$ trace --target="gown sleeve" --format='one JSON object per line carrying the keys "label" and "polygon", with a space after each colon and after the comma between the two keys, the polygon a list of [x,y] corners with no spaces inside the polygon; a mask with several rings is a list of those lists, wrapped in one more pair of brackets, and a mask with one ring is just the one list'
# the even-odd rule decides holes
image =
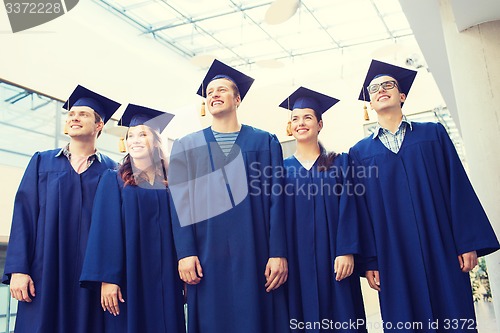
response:
{"label": "gown sleeve", "polygon": [[359,223],[359,232],[360,250],[361,252],[357,258],[356,269],[362,277],[367,270],[378,270],[378,265],[375,238],[372,221],[366,200],[369,200],[366,189],[367,183],[363,177],[367,174],[359,168],[365,168],[358,159],[353,148],[349,152],[350,173],[353,178],[355,197],[357,216]]}
{"label": "gown sleeve", "polygon": [[117,179],[117,171],[107,171],[102,177],[96,192],[92,214],[92,219],[84,262],[80,279],[80,286],[88,288],[99,288],[102,282],[112,283],[124,287],[125,265],[125,238],[122,214],[122,208],[121,187]]}
{"label": "gown sleeve", "polygon": [[183,214],[184,221],[195,221],[191,215],[190,202],[191,193],[190,192],[191,186],[184,186],[179,182],[186,181],[184,180],[171,179],[177,175],[182,175],[186,173],[182,170],[188,170],[188,161],[185,152],[180,141],[176,140],[174,143],[169,164],[168,176],[169,188],[172,195],[169,196],[171,211],[171,220],[175,246],[178,260],[191,256],[198,256],[195,235],[194,225],[190,224],[182,226],[179,218],[179,214]]}
{"label": "gown sleeve", "polygon": [[437,125],[437,132],[444,156],[446,167],[445,171],[448,177],[450,198],[449,207],[451,215],[451,226],[453,233],[456,248],[459,255],[472,251],[477,251],[478,256],[483,256],[493,252],[499,249],[500,245],[484,210],[471,184],[454,146],[443,125],[439,123]]}
{"label": "gown sleeve", "polygon": [[[349,171],[350,170],[348,160],[345,156],[341,155],[337,157],[342,159],[341,164],[337,166],[341,168],[337,174],[342,175],[342,189],[339,200],[339,210],[337,233],[337,239],[330,244],[336,244],[335,255],[336,256],[352,254],[360,254],[359,221],[352,177]],[[336,221],[331,221],[331,223],[337,223]]]}
{"label": "gown sleeve", "polygon": [[[275,194],[271,190],[270,221],[270,241],[269,248],[270,250],[269,257],[287,257],[285,223],[284,199],[283,195]],[[281,145],[275,135],[271,135],[270,149],[273,172],[272,171],[271,188],[284,188],[284,179],[283,156]]]}
{"label": "gown sleeve", "polygon": [[40,210],[39,204],[38,189],[39,176],[38,172],[41,155],[37,152],[31,159],[24,174],[17,192],[15,198],[12,224],[3,277],[2,281],[5,285],[10,283],[10,278],[12,273],[19,273],[30,274],[30,266],[34,250],[37,224],[38,217]]}

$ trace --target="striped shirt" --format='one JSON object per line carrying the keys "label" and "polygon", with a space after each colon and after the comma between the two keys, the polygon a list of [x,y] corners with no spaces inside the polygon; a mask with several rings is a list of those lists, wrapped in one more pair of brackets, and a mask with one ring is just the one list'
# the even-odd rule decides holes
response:
{"label": "striped shirt", "polygon": [[234,144],[239,133],[240,132],[224,133],[217,132],[213,130],[212,131],[214,136],[224,154],[227,156],[231,150]]}
{"label": "striped shirt", "polygon": [[379,140],[383,143],[385,147],[397,154],[400,149],[404,139],[406,131],[408,127],[412,130],[412,126],[411,122],[403,114],[402,120],[396,132],[393,133],[377,124],[377,126],[373,134],[373,139],[379,138]]}

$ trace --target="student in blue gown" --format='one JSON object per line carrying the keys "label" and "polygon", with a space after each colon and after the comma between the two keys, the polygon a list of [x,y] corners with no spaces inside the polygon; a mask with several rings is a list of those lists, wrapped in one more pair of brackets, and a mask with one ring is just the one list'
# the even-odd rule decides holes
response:
{"label": "student in blue gown", "polygon": [[[369,285],[379,292],[381,310],[386,332],[476,332],[475,316],[469,276],[469,272],[477,265],[477,257],[486,255],[499,249],[499,244],[486,215],[474,191],[453,145],[444,127],[438,123],[422,123],[410,121],[402,114],[402,105],[416,75],[415,71],[373,60],[366,77],[359,99],[365,99],[378,114],[378,124],[374,133],[356,144],[349,152],[359,169],[377,167],[377,172],[362,178],[366,188],[366,200],[373,225],[377,249],[378,271],[375,267],[366,272]],[[414,327],[405,329],[396,329],[397,321]]]}
{"label": "student in blue gown", "polygon": [[366,332],[364,307],[361,291],[359,275],[353,274],[355,262],[354,257],[361,254],[360,231],[354,189],[348,155],[327,152],[318,140],[318,136],[323,127],[322,114],[338,102],[338,99],[301,87],[279,105],[291,111],[291,117],[287,130],[288,134],[296,139],[296,153],[283,161],[286,170],[285,203],[288,242],[289,278],[287,282],[289,311],[293,332]]}
{"label": "student in blue gown", "polygon": [[19,301],[15,329],[16,333],[65,333],[70,332],[74,333],[103,332],[103,314],[98,308],[100,294],[79,288],[79,276],[83,261],[91,219],[91,212],[96,189],[102,174],[107,170],[115,167],[116,163],[96,150],[95,143],[105,123],[118,108],[120,104],[78,85],[63,107],[68,111],[65,128],[70,138],[69,144],[63,148],[34,153],[28,165],[15,198],[12,224],[3,279],[3,283],[10,284],[11,296]]}
{"label": "student in blue gown", "polygon": [[254,80],[215,59],[197,93],[206,98],[206,105],[213,118],[211,126],[181,138],[174,143],[170,160],[169,179],[173,199],[178,217],[172,220],[181,279],[187,283],[188,329],[189,333],[218,333],[223,332],[258,333],[288,332],[289,326],[284,290],[281,286],[287,278],[286,241],[284,222],[283,197],[272,193],[272,189],[279,191],[283,185],[282,154],[281,147],[275,135],[238,122],[237,109]]}
{"label": "student in blue gown", "polygon": [[182,293],[183,284],[177,274],[177,263],[171,225],[171,202],[166,180],[166,161],[160,134],[174,115],[129,103],[121,119],[121,124],[128,127],[126,142],[128,153],[117,171],[109,171],[103,175],[96,194],[88,246],[80,280],[83,287],[100,289],[102,310],[110,312],[106,316],[106,333],[178,333],[185,332],[185,327],[183,307],[184,301]]}

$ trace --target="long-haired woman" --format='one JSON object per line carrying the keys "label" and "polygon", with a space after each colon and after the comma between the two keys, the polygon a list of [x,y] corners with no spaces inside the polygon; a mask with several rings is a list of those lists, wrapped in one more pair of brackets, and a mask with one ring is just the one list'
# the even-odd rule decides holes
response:
{"label": "long-haired woman", "polygon": [[80,280],[83,287],[97,287],[101,289],[101,305],[104,311],[109,311],[105,323],[107,332],[119,332],[178,333],[185,332],[183,305],[182,285],[177,272],[177,262],[170,221],[172,208],[166,177],[167,165],[160,134],[174,115],[135,105],[129,105],[122,116],[121,124],[128,127],[125,140],[128,152],[118,170],[109,172],[103,175],[96,193],[90,234],[83,268]]}

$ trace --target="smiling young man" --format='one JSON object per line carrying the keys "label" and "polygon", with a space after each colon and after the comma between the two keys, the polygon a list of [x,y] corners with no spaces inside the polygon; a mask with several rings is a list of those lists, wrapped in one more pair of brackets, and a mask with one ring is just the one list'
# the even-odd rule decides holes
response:
{"label": "smiling young man", "polygon": [[378,291],[385,332],[476,332],[476,325],[469,273],[477,264],[477,257],[499,250],[499,244],[487,217],[475,193],[452,143],[444,127],[438,123],[421,123],[409,121],[402,113],[402,106],[416,75],[414,71],[373,60],[364,83],[360,98],[369,101],[378,116],[378,124],[374,133],[356,144],[350,151],[350,156],[360,168],[378,167],[377,177],[360,179],[366,190],[366,201],[372,222],[377,252],[378,266],[367,267],[366,276],[371,287]]}
{"label": "smiling young man", "polygon": [[169,171],[169,184],[177,216],[172,220],[181,280],[187,283],[188,329],[189,333],[216,333],[225,332],[256,333],[288,332],[289,328],[285,296],[282,284],[287,280],[286,239],[284,225],[283,197],[271,192],[272,187],[278,190],[283,189],[282,164],[282,150],[276,136],[250,126],[240,124],[237,117],[237,109],[252,83],[253,79],[215,59],[197,93],[206,99],[206,105],[213,118],[211,126],[177,140],[172,149]]}
{"label": "smiling young man", "polygon": [[62,108],[69,110],[65,127],[71,141],[64,148],[35,153],[28,165],[15,198],[12,224],[3,279],[3,283],[10,284],[11,296],[19,301],[15,329],[17,333],[31,332],[50,333],[83,333],[103,331],[103,317],[99,306],[100,302],[99,294],[79,287],[79,277],[85,252],[94,196],[99,180],[104,171],[115,167],[116,163],[96,150],[95,143],[105,123],[121,105],[79,85]]}

